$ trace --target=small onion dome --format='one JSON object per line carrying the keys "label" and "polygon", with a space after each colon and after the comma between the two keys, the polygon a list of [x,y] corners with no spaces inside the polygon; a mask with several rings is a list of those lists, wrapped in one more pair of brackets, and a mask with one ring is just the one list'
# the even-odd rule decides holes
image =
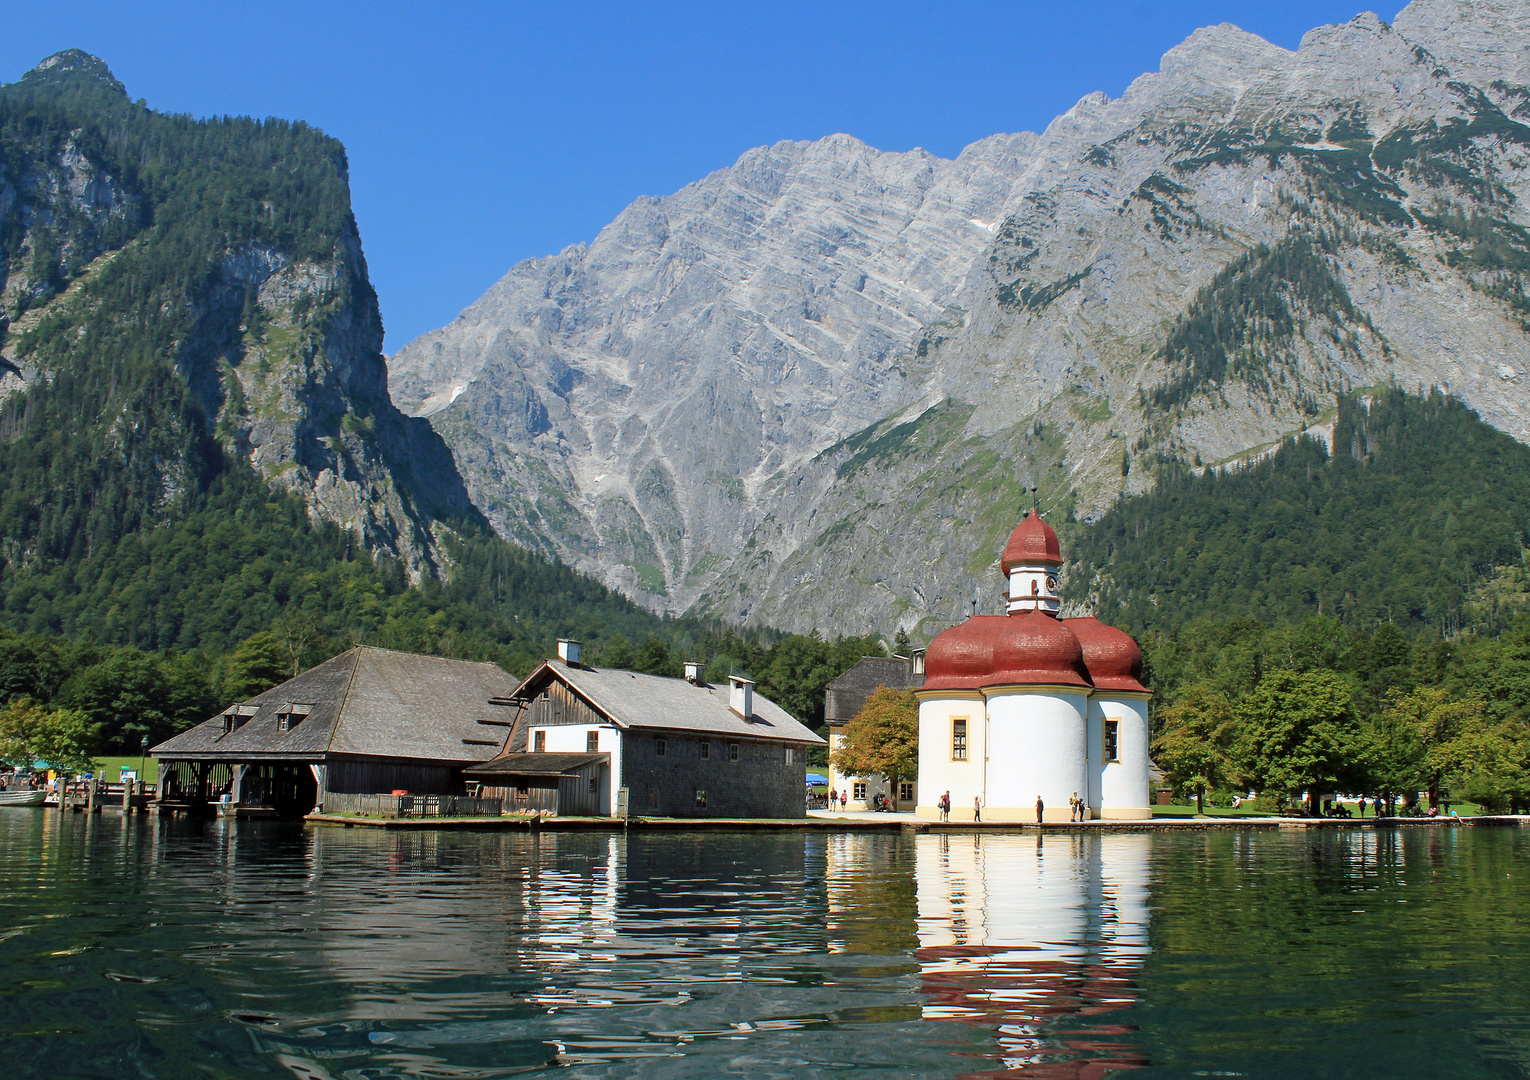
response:
{"label": "small onion dome", "polygon": [[1041,685],[1076,686],[1087,690],[1092,686],[1082,644],[1071,630],[1050,614],[1036,609],[1007,616],[1008,625],[994,645],[994,669],[986,685]]}
{"label": "small onion dome", "polygon": [[989,684],[993,666],[994,643],[1000,632],[1010,621],[1007,615],[976,615],[943,631],[931,641],[926,650],[924,690],[973,690]]}
{"label": "small onion dome", "polygon": [[1081,643],[1086,664],[1095,687],[1102,691],[1124,691],[1148,693],[1148,689],[1141,682],[1143,663],[1142,653],[1133,638],[1122,631],[1104,624],[1091,616],[1062,620]]}
{"label": "small onion dome", "polygon": [[1053,529],[1042,520],[1037,510],[1034,506],[1030,512],[1014,530],[1003,553],[1001,563],[1003,573],[1007,576],[1015,565],[1049,564],[1060,566],[1063,562],[1057,536]]}

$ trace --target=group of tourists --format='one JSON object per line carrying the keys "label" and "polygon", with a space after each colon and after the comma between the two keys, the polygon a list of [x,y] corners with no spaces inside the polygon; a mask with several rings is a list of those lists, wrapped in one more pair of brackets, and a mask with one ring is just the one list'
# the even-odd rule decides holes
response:
{"label": "group of tourists", "polygon": [[[947,790],[937,802],[941,822],[949,822],[952,803],[949,790]],[[974,796],[974,822],[982,822],[982,807],[981,796]]]}
{"label": "group of tourists", "polygon": [[[1085,800],[1075,791],[1071,796],[1069,801],[1070,809],[1070,822],[1083,822],[1088,820],[1089,809]],[[1038,796],[1038,806],[1040,801]]]}

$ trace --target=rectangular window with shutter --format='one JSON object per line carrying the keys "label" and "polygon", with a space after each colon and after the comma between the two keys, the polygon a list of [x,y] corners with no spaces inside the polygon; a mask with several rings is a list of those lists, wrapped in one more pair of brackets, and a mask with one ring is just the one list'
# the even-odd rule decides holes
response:
{"label": "rectangular window with shutter", "polygon": [[968,718],[952,718],[952,760],[967,761],[968,753],[967,741],[968,737]]}
{"label": "rectangular window with shutter", "polygon": [[655,750],[656,756],[666,756],[667,746],[667,741],[664,739],[657,739],[655,742]]}
{"label": "rectangular window with shutter", "polygon": [[534,737],[534,752],[546,752],[546,731],[536,731]]}
{"label": "rectangular window with shutter", "polygon": [[598,751],[598,732],[592,730],[587,733],[587,751],[592,752]]}
{"label": "rectangular window with shutter", "polygon": [[710,755],[710,743],[706,741],[702,741],[700,744],[700,757],[703,759],[709,759]]}
{"label": "rectangular window with shutter", "polygon": [[1107,718],[1104,723],[1104,735],[1103,756],[1105,761],[1119,761],[1119,720]]}
{"label": "rectangular window with shutter", "polygon": [[740,757],[740,745],[737,743],[729,743],[729,760],[736,763]]}

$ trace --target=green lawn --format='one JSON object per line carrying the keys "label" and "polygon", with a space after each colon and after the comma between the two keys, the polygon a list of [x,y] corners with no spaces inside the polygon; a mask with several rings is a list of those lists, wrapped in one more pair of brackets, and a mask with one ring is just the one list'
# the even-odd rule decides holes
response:
{"label": "green lawn", "polygon": [[[1189,817],[1195,814],[1195,804],[1174,804],[1169,806],[1156,806],[1152,808],[1154,817]],[[1208,806],[1206,810],[1207,817],[1249,817],[1272,816],[1263,811],[1242,808],[1238,810]],[[1472,817],[1482,813],[1481,807],[1477,804],[1465,802],[1451,802],[1451,809],[1461,817]],[[1365,820],[1373,820],[1374,814],[1368,802],[1365,816]],[[1353,804],[1346,803],[1345,805],[1353,808]]]}
{"label": "green lawn", "polygon": [[[1255,817],[1270,816],[1265,812],[1246,807],[1237,809],[1213,807],[1207,804],[1205,812],[1208,817]],[[1185,817],[1194,816],[1196,809],[1194,804],[1175,804],[1167,806],[1157,805],[1152,807],[1153,817]]]}
{"label": "green lawn", "polygon": [[[134,770],[139,770],[142,759],[137,756],[125,757],[100,757],[95,759],[95,772],[110,783],[121,782],[120,770],[125,767]],[[157,774],[157,760],[150,756],[146,762],[145,770],[139,778],[153,781]]]}

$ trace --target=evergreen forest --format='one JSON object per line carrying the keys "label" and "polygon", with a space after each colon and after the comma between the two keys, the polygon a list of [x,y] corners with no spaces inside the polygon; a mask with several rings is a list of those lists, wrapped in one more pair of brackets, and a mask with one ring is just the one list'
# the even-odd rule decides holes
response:
{"label": "evergreen forest", "polygon": [[1155,756],[1181,791],[1225,800],[1232,791],[1275,792],[1272,809],[1292,794],[1347,792],[1408,799],[1421,790],[1439,805],[1453,796],[1501,809],[1530,807],[1530,595],[1526,591],[1525,541],[1530,532],[1530,449],[1486,424],[1462,404],[1438,392],[1420,397],[1389,389],[1340,399],[1330,444],[1308,437],[1288,441],[1262,460],[1232,471],[1165,469],[1152,492],[1122,500],[1093,525],[1065,524],[1065,549],[1074,555],[1068,597],[1139,637],[1155,696]]}

